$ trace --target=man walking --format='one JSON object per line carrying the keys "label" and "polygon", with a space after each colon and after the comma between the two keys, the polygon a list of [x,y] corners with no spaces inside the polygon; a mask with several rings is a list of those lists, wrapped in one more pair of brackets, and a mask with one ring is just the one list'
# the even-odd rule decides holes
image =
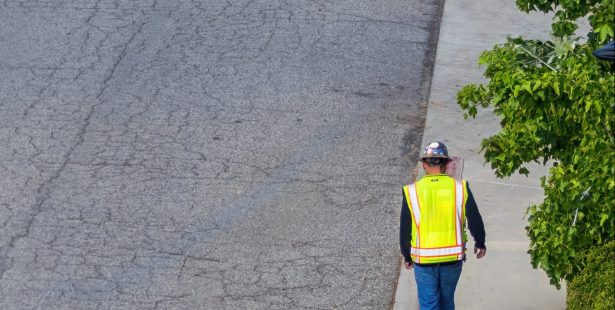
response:
{"label": "man walking", "polygon": [[465,231],[466,222],[475,242],[474,252],[479,260],[486,254],[484,225],[479,211],[466,180],[457,180],[445,174],[446,165],[450,160],[446,146],[440,142],[432,142],[425,149],[421,159],[426,175],[417,182],[403,187],[403,199],[400,220],[400,246],[406,270],[413,268],[418,291],[420,310],[443,310],[454,309],[454,293],[460,276],[465,255],[467,237]]}

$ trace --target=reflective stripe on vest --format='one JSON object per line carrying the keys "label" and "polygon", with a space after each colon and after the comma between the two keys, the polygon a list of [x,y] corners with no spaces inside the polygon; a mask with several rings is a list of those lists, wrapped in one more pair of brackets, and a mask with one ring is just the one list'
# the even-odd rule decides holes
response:
{"label": "reflective stripe on vest", "polygon": [[[463,183],[445,176],[434,176],[441,182],[450,182],[454,184],[452,189],[449,186],[448,193],[445,184],[431,185],[426,181],[421,183],[421,186],[418,190],[415,182],[407,187],[407,197],[409,201],[416,230],[412,235],[414,239],[410,251],[414,261],[418,263],[432,263],[442,261],[458,260],[462,259],[465,250],[464,237],[464,211],[465,195]],[[445,214],[449,210],[454,217],[446,216],[442,223],[438,224],[439,217],[434,218],[433,211],[420,209],[424,208],[428,208],[430,203],[432,208],[435,201],[447,196],[451,198],[445,199],[443,205],[450,209],[444,209]],[[430,218],[430,226],[421,227],[422,216],[420,211],[430,212],[432,218]],[[428,198],[419,195],[426,190],[430,191],[432,196]],[[428,206],[421,205],[419,196],[427,200]],[[454,239],[450,239],[452,233],[455,233]],[[445,193],[443,197],[440,193],[443,189]],[[424,231],[427,229],[431,230],[436,229],[436,231]],[[450,218],[454,223],[448,222]],[[438,193],[434,197],[434,192]],[[443,227],[451,227],[445,228],[442,232]],[[427,189],[422,188],[425,185]]]}
{"label": "reflective stripe on vest", "polygon": [[419,248],[413,247],[410,251],[412,255],[423,257],[433,257],[453,255],[463,253],[463,245],[458,246],[439,248]]}
{"label": "reflective stripe on vest", "polygon": [[[414,219],[417,230],[420,230],[420,206],[418,202],[418,198],[416,189],[415,184],[408,185],[408,189],[410,200],[412,211],[412,215]],[[420,248],[420,234],[416,234],[416,246]]]}
{"label": "reflective stripe on vest", "polygon": [[463,227],[463,211],[464,193],[463,184],[459,180],[455,180],[455,202],[457,219],[456,226],[456,231],[457,245],[461,245],[463,241],[462,239]]}

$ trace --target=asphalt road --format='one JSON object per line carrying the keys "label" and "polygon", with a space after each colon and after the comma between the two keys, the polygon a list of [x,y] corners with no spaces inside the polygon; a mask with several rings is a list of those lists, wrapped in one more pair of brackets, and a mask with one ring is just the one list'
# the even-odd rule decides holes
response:
{"label": "asphalt road", "polygon": [[392,301],[398,266],[397,227],[402,183],[408,182],[421,139],[442,1],[403,0],[361,1],[187,1],[0,0],[0,309],[387,309]]}

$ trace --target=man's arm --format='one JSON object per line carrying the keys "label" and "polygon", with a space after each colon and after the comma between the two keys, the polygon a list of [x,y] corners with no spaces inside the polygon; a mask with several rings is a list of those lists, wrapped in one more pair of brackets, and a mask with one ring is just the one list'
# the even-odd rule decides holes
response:
{"label": "man's arm", "polygon": [[400,249],[406,263],[412,263],[411,258],[409,250],[411,245],[411,235],[412,221],[407,201],[406,200],[405,194],[402,189],[402,205],[400,217]]}
{"label": "man's arm", "polygon": [[485,242],[485,233],[483,221],[477,205],[475,201],[469,186],[469,183],[466,181],[467,190],[468,194],[468,198],[466,202],[466,216],[468,224],[468,228],[475,241],[475,247],[479,249],[486,249]]}

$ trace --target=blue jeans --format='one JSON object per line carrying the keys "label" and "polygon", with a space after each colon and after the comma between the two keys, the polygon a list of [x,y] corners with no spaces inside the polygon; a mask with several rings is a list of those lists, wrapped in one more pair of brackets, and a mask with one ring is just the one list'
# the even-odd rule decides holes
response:
{"label": "blue jeans", "polygon": [[454,299],[454,294],[462,269],[463,261],[459,261],[453,264],[441,265],[425,265],[421,266],[414,264],[414,273],[417,286],[420,310],[455,310]]}

